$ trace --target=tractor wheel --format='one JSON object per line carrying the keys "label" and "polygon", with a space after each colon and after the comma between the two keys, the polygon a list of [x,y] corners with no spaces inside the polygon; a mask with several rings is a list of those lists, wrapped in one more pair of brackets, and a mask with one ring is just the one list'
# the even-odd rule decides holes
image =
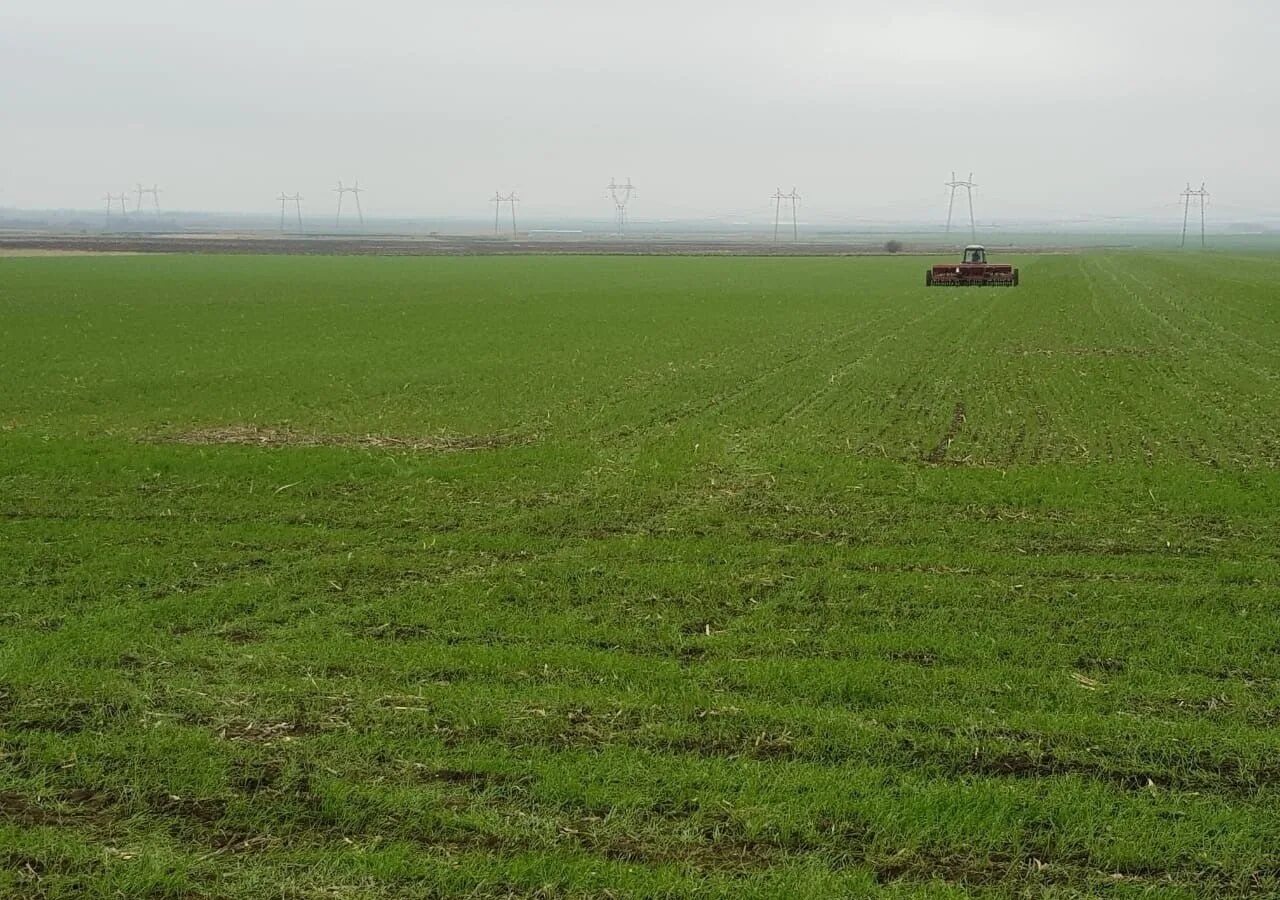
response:
{"label": "tractor wheel", "polygon": [[926,286],[932,286],[933,282],[933,275],[931,270],[926,271],[926,278],[925,282]]}
{"label": "tractor wheel", "polygon": [[1019,285],[1019,271],[1016,267],[1013,271],[1012,283],[1015,287]]}

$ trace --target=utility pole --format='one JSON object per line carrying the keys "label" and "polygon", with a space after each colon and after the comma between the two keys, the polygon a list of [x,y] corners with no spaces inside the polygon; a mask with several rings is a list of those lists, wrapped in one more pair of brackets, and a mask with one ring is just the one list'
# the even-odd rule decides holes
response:
{"label": "utility pole", "polygon": [[798,194],[797,189],[793,186],[792,192],[784,194],[779,187],[771,197],[775,202],[774,244],[778,242],[778,237],[782,202],[787,200],[790,204],[793,229],[793,242],[798,241],[798,204],[801,198]]}
{"label": "utility pole", "polygon": [[626,184],[621,185],[617,184],[616,179],[611,178],[611,182],[607,187],[615,207],[616,234],[620,237],[624,236],[627,223],[627,206],[637,190],[628,177]]}
{"label": "utility pole", "polygon": [[1193,197],[1199,198],[1200,214],[1200,233],[1202,250],[1206,245],[1205,225],[1206,215],[1206,202],[1209,194],[1203,181],[1199,189],[1192,189],[1189,182],[1181,196],[1184,198],[1184,216],[1180,246],[1185,248],[1190,206]]}
{"label": "utility pole", "polygon": [[1203,250],[1206,245],[1205,227],[1206,213],[1206,203],[1209,195],[1205,187],[1204,181],[1199,189],[1200,203],[1201,244]]}
{"label": "utility pole", "polygon": [[773,234],[773,240],[775,244],[778,242],[778,237],[781,206],[783,195],[779,186],[772,197],[775,202],[775,220]]}
{"label": "utility pole", "polygon": [[977,186],[972,180],[972,171],[966,180],[958,180],[953,170],[951,181],[945,184],[951,189],[949,202],[946,227],[945,231],[949,234],[951,230],[954,203],[957,190],[961,188],[965,189],[968,202],[969,213],[971,224],[971,240],[976,241],[976,225],[972,197],[972,189]]}

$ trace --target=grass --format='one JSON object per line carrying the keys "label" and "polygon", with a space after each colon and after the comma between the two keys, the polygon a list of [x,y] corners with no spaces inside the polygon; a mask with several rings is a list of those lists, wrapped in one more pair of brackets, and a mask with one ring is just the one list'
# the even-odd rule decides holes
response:
{"label": "grass", "polygon": [[1280,259],[1267,254],[1128,254],[1025,257],[1018,290],[925,290],[917,259],[329,259],[157,257],[0,260],[0,895],[56,897],[1094,896],[1244,897],[1280,894],[1280,637],[1280,545],[1274,533],[1280,454]]}

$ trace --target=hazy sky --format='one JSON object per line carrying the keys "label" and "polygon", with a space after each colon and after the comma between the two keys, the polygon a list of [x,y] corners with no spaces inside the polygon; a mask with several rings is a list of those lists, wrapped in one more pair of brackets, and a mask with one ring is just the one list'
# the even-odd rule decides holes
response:
{"label": "hazy sky", "polygon": [[279,191],[301,191],[307,211],[331,210],[335,179],[360,177],[369,214],[485,216],[494,189],[520,191],[525,219],[562,214],[611,214],[603,189],[613,175],[637,183],[634,218],[718,215],[765,218],[774,187],[799,188],[807,217],[918,217],[944,210],[949,172],[975,173],[979,217],[1170,215],[1187,180],[1207,180],[1217,215],[1236,218],[1280,209],[1280,0],[1080,0],[954,0],[934,3],[917,0],[648,0],[634,4],[600,0],[367,0],[363,2],[256,0],[3,0],[0,14],[0,206],[95,208],[103,193],[156,182],[169,209],[272,212]]}

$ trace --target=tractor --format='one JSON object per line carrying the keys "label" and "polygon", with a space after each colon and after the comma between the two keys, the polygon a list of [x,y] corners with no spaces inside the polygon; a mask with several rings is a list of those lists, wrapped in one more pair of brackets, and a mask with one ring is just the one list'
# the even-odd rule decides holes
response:
{"label": "tractor", "polygon": [[1000,286],[1013,287],[1019,285],[1019,270],[1009,264],[991,264],[987,262],[985,248],[980,245],[970,245],[964,249],[961,263],[955,265],[945,264],[935,265],[926,272],[926,286]]}

